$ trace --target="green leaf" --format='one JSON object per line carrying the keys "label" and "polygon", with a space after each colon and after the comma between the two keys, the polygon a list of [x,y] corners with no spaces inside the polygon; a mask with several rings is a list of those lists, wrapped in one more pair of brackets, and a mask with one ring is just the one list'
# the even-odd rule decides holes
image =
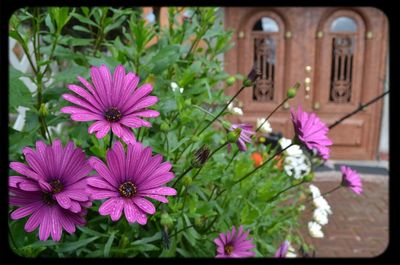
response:
{"label": "green leaf", "polygon": [[109,257],[109,255],[110,249],[114,240],[115,234],[115,232],[112,232],[111,235],[107,241],[106,245],[105,243],[104,252],[104,257]]}
{"label": "green leaf", "polygon": [[98,25],[88,18],[81,15],[77,13],[73,13],[72,16],[79,20],[82,23],[94,26],[94,27],[98,27]]}
{"label": "green leaf", "polygon": [[92,32],[88,29],[80,25],[74,25],[72,28],[75,30],[85,32],[91,34]]}
{"label": "green leaf", "polygon": [[69,242],[61,244],[58,250],[58,252],[69,252],[73,251],[90,243],[94,241],[99,238],[99,236],[95,236],[95,237],[88,238],[83,240],[80,240],[76,242]]}
{"label": "green leaf", "polygon": [[137,240],[131,243],[131,245],[136,245],[145,244],[161,239],[161,232],[157,232],[157,233],[150,237],[143,238],[139,240]]}
{"label": "green leaf", "polygon": [[32,96],[32,94],[22,81],[19,79],[22,75],[23,74],[11,66],[9,69],[9,111],[13,113],[18,106],[32,107],[34,103],[34,99]]}

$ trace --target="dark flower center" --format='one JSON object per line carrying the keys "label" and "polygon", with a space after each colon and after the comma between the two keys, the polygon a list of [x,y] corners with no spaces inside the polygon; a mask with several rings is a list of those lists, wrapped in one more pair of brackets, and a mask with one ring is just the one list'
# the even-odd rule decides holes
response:
{"label": "dark flower center", "polygon": [[104,116],[105,117],[107,121],[112,122],[116,122],[120,120],[122,116],[121,112],[116,108],[114,107],[112,107],[105,111]]}
{"label": "dark flower center", "polygon": [[135,185],[131,182],[129,181],[120,185],[118,190],[122,197],[129,198],[130,198],[136,194],[137,193],[137,189]]}
{"label": "dark flower center", "polygon": [[224,250],[227,255],[231,255],[231,253],[232,253],[234,249],[232,245],[230,244],[229,244],[225,246],[224,249]]}
{"label": "dark flower center", "polygon": [[53,190],[52,188],[52,194],[55,194],[61,192],[63,189],[63,184],[57,179],[50,181],[50,183],[48,183],[52,186]]}
{"label": "dark flower center", "polygon": [[43,196],[43,202],[48,205],[53,205],[57,202],[53,199],[52,195],[53,197],[52,193],[44,193]]}

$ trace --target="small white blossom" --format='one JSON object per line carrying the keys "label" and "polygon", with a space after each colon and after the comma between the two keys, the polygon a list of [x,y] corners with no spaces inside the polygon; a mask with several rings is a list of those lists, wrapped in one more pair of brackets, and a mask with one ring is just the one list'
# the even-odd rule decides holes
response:
{"label": "small white blossom", "polygon": [[289,156],[285,158],[284,165],[284,169],[287,175],[294,177],[295,179],[299,179],[310,172],[311,168],[306,157],[303,155],[299,155],[297,156]]}
{"label": "small white blossom", "polygon": [[320,196],[321,194],[319,188],[312,184],[311,185],[310,183],[309,188],[312,194],[313,198],[314,199]]}
{"label": "small white blossom", "polygon": [[228,106],[227,108],[230,113],[237,115],[243,115],[243,111],[242,109],[238,107],[234,107],[232,101]]}
{"label": "small white blossom", "polygon": [[178,84],[174,82],[171,82],[170,86],[171,86],[172,91],[174,92],[179,88],[179,90],[181,94],[183,93],[184,89],[185,88],[180,88],[179,87]]}
{"label": "small white blossom", "polygon": [[[294,156],[303,155],[303,151],[301,149],[299,145],[294,145],[283,151],[289,156]],[[292,140],[288,139],[284,137],[282,137],[279,141],[280,144],[282,149],[286,148],[288,146],[292,143]]]}
{"label": "small white blossom", "polygon": [[314,198],[313,203],[316,208],[319,208],[325,211],[330,214],[332,214],[331,208],[327,201],[321,196]]}
{"label": "small white blossom", "polygon": [[310,235],[315,238],[323,238],[324,236],[324,234],[321,229],[321,225],[313,221],[311,221],[308,223],[308,227]]}
{"label": "small white blossom", "polygon": [[[270,121],[266,121],[260,129],[261,132],[264,133],[270,133],[272,132],[272,128],[269,122]],[[257,129],[266,119],[264,118],[257,118]]]}
{"label": "small white blossom", "polygon": [[313,217],[314,221],[315,221],[321,225],[325,225],[328,224],[328,214],[325,210],[320,208],[316,208],[313,213]]}

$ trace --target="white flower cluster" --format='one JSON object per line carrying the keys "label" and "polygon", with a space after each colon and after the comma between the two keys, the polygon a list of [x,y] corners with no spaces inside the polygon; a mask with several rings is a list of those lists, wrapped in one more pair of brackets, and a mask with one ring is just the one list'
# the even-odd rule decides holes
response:
{"label": "white flower cluster", "polygon": [[264,123],[262,127],[260,129],[261,132],[264,133],[270,133],[272,132],[272,128],[269,122],[267,120],[264,124],[265,118],[257,118],[257,129],[262,123]]}
{"label": "white flower cluster", "polygon": [[185,89],[181,87],[180,89],[178,85],[178,84],[174,82],[171,82],[170,86],[171,86],[172,91],[174,92],[179,88],[180,93],[182,94],[184,90]]}
{"label": "white flower cluster", "polygon": [[[286,155],[284,162],[284,169],[287,175],[294,177],[295,179],[299,179],[305,175],[309,174],[311,170],[310,163],[308,159],[303,153],[299,145],[294,145],[283,151]],[[279,141],[282,149],[283,149],[290,145],[293,142],[289,139],[282,137]]]}
{"label": "white flower cluster", "polygon": [[313,199],[314,210],[313,215],[313,220],[308,223],[308,227],[310,235],[313,237],[320,238],[324,237],[324,233],[322,231],[322,226],[328,224],[328,214],[332,214],[332,212],[330,206],[326,200],[321,195],[319,188],[312,184],[309,186]]}
{"label": "white flower cluster", "polygon": [[235,115],[243,115],[243,112],[241,108],[239,107],[234,107],[232,101],[228,106],[227,108],[229,112]]}

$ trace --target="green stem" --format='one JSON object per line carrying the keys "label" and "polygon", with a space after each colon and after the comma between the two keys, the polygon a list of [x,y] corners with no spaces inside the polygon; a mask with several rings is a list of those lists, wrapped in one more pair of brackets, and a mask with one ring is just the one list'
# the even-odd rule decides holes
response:
{"label": "green stem", "polygon": [[[191,141],[190,144],[185,147],[180,154],[178,154],[174,160],[174,164],[176,164],[184,153],[193,143],[193,141]],[[200,127],[201,123],[204,119],[207,114],[205,112],[203,117],[195,129],[192,135],[196,135],[196,133]]]}
{"label": "green stem", "polygon": [[43,129],[44,127],[48,137],[48,139],[51,145],[52,145],[52,141],[50,133],[48,129],[48,127],[46,123],[45,118],[44,116],[40,115],[40,117],[39,117],[41,121]]}
{"label": "green stem", "polygon": [[257,133],[261,128],[269,119],[285,102],[289,100],[288,96],[287,98],[278,105],[266,118],[256,130]]}
{"label": "green stem", "polygon": [[198,135],[202,135],[200,134],[209,127],[214,121],[218,119],[227,108],[230,103],[236,98],[245,87],[246,86],[242,86],[238,91],[231,99],[223,108],[218,114],[218,115],[215,116],[213,120],[212,120],[200,131]]}
{"label": "green stem", "polygon": [[341,188],[342,187],[343,187],[341,184],[332,189],[326,192],[321,194],[317,197],[307,201],[308,202],[310,202],[317,198],[322,197],[331,193]]}
{"label": "green stem", "polygon": [[389,90],[376,97],[368,102],[364,104],[360,104],[359,107],[352,112],[344,116],[335,122],[331,125],[329,127],[330,130],[342,122],[346,119],[354,115],[365,108],[366,107],[382,98],[387,94],[389,94],[390,90]]}
{"label": "green stem", "polygon": [[164,132],[166,142],[167,150],[167,154],[166,159],[168,162],[169,158],[169,152],[170,154],[169,149],[169,143],[167,135],[167,132]]}
{"label": "green stem", "polygon": [[108,149],[111,149],[113,139],[113,135],[114,135],[111,129],[110,135],[110,139]]}
{"label": "green stem", "polygon": [[278,155],[282,153],[294,144],[292,143],[283,149],[278,152],[277,152],[258,167],[257,167],[245,175],[241,178],[234,182],[234,184],[232,186],[238,183],[239,183],[250,176],[257,171],[263,167],[270,161]]}
{"label": "green stem", "polygon": [[266,201],[266,203],[268,203],[274,200],[281,194],[287,191],[304,183],[305,182],[304,180],[296,184],[290,186],[280,191],[275,195],[273,197]]}
{"label": "green stem", "polygon": [[104,31],[104,22],[108,12],[108,8],[105,8],[100,21],[99,29],[97,35],[96,41],[95,44],[95,48],[93,52],[93,56],[95,56],[97,51],[100,47],[100,45],[103,39]]}
{"label": "green stem", "polygon": [[193,166],[192,165],[182,173],[173,184],[172,187],[176,187],[175,186],[179,181],[181,179],[189,172],[193,169]]}
{"label": "green stem", "polygon": [[225,170],[228,168],[233,161],[236,156],[237,156],[240,151],[239,149],[237,150],[236,150],[235,154],[234,154],[225,168]]}

